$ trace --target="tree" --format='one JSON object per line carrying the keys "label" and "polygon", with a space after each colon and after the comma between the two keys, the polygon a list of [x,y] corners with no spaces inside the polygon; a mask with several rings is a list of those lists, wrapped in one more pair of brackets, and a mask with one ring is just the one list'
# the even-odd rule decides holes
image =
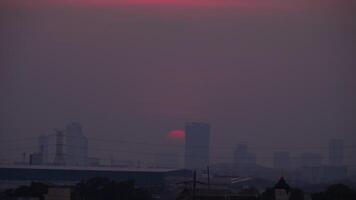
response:
{"label": "tree", "polygon": [[356,198],[356,192],[349,187],[343,184],[336,184],[329,186],[325,192],[317,193],[312,194],[312,199],[315,200],[355,200]]}
{"label": "tree", "polygon": [[136,188],[135,187],[134,181],[130,180],[121,182],[117,182],[106,178],[97,177],[87,180],[88,181],[83,181],[77,184],[74,189],[73,200],[83,200],[81,199],[89,200],[99,200],[103,199],[108,200],[147,200],[151,199],[150,193],[145,190]]}
{"label": "tree", "polygon": [[274,200],[274,189],[272,188],[267,188],[261,195],[261,200]]}

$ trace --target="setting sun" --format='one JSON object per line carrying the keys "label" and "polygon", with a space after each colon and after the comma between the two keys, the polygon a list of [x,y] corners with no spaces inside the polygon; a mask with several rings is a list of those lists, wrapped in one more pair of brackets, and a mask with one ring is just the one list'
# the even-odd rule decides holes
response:
{"label": "setting sun", "polygon": [[184,139],[185,137],[185,132],[182,130],[173,130],[169,132],[167,136],[169,137],[167,138],[178,139]]}

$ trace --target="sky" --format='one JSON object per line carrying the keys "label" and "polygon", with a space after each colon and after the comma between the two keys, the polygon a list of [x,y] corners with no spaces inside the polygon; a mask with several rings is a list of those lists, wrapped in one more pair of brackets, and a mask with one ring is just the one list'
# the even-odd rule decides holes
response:
{"label": "sky", "polygon": [[[355,5],[352,1],[320,0],[309,1],[253,0],[220,1],[208,0],[139,0],[105,1],[85,0],[34,0],[29,1],[7,0],[0,2],[0,88],[1,92],[0,109],[0,143],[2,160],[17,158],[21,152],[34,151],[36,141],[23,139],[53,132],[54,128],[63,128],[70,122],[81,122],[88,137],[112,140],[111,145],[89,139],[89,146],[94,147],[110,146],[111,151],[99,151],[92,147],[89,154],[105,158],[114,157],[147,161],[154,160],[151,155],[124,152],[130,151],[155,153],[164,151],[167,134],[184,129],[184,123],[191,121],[202,121],[211,123],[212,162],[229,162],[233,147],[239,143],[247,143],[257,154],[259,163],[268,164],[273,151],[280,148],[290,150],[294,156],[307,151],[317,152],[325,154],[328,140],[332,138],[344,138],[347,154],[344,158],[348,164],[356,166],[356,160],[351,156],[356,150],[356,129],[354,116],[356,111],[355,48]],[[161,145],[147,145],[127,143],[114,143],[115,140],[156,143]]]}

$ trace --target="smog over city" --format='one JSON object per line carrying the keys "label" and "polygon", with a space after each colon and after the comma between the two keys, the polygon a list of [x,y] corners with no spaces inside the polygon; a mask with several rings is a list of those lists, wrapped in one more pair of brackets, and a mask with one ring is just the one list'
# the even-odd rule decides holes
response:
{"label": "smog over city", "polygon": [[[223,191],[232,199],[268,199],[268,191],[275,189],[275,200],[302,199],[316,199],[345,200],[356,194],[356,77],[356,2],[347,0],[113,0],[1,0],[0,8],[0,199],[11,200],[18,198],[56,199],[50,195],[57,193],[69,194],[64,199],[221,199],[218,194]],[[117,189],[112,189],[112,196],[89,195],[82,192],[78,185],[90,185],[90,180],[99,178],[103,182],[111,180]],[[15,188],[22,187],[34,188],[33,184],[47,184],[45,194],[19,194]],[[120,188],[125,181],[133,181],[130,191],[137,196],[116,196],[118,191],[129,191]],[[330,187],[350,192],[349,197],[332,196]],[[286,186],[293,192],[283,197]],[[256,193],[246,192],[246,188],[256,189]],[[303,198],[296,197],[298,192],[303,192]]]}

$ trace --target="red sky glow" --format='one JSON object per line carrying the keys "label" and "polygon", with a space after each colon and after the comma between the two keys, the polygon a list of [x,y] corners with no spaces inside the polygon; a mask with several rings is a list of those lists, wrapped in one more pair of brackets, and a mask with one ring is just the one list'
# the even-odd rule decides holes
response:
{"label": "red sky glow", "polygon": [[168,133],[168,137],[174,139],[184,139],[185,137],[185,132],[182,130],[173,130]]}

